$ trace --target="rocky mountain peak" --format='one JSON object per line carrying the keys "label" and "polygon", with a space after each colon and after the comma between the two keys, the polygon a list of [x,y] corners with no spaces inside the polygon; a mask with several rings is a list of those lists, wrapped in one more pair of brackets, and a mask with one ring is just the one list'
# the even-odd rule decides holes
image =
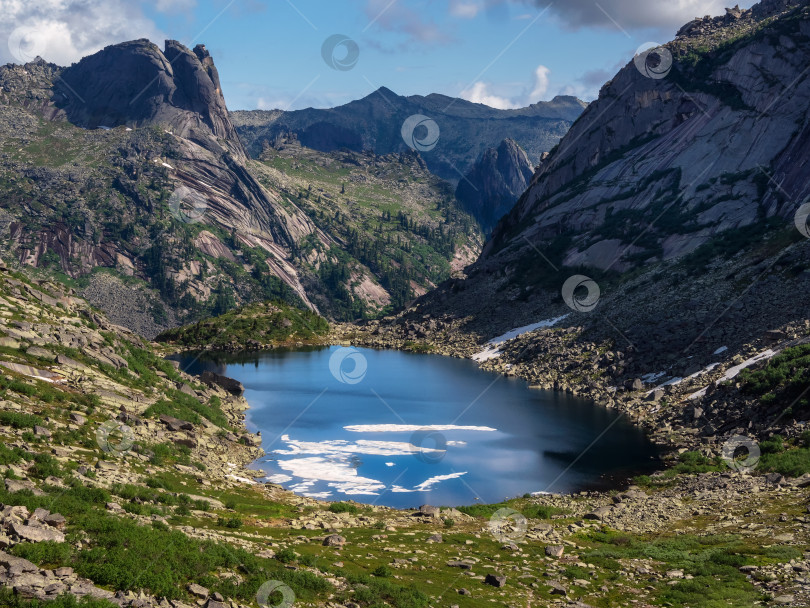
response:
{"label": "rocky mountain peak", "polygon": [[204,45],[197,45],[193,51],[173,39],[166,41],[163,51],[149,40],[141,39],[109,46],[64,70],[57,85],[55,101],[64,111],[72,123],[90,128],[125,126],[135,127],[159,125],[214,152],[227,151],[244,158],[244,150],[231,123],[222,93],[218,74],[212,58]]}
{"label": "rocky mountain peak", "polygon": [[503,215],[509,212],[516,201],[528,186],[533,174],[533,167],[525,151],[512,138],[506,138],[496,147],[486,150],[465,177],[460,181],[456,191],[456,197],[468,212],[478,219],[485,231],[489,231]]}

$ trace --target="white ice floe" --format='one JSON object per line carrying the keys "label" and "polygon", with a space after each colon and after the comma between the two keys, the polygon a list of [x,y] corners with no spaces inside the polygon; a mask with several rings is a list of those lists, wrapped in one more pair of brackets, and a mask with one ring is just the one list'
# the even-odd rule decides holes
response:
{"label": "white ice floe", "polygon": [[446,444],[448,446],[466,446],[468,442],[462,441],[447,441]]}
{"label": "white ice floe", "polygon": [[[743,370],[753,365],[771,358],[781,351],[768,349],[767,350],[741,363],[726,370],[725,374],[713,384],[718,385],[734,378]],[[708,388],[707,386],[689,396],[690,400],[702,397],[706,394]]]}
{"label": "white ice floe", "polygon": [[406,488],[402,486],[394,485],[391,490],[392,492],[397,493],[428,492],[437,484],[443,481],[459,478],[462,476],[467,474],[466,470],[465,472],[455,472],[450,474],[435,476],[430,478],[411,488]]}
{"label": "white ice floe", "polygon": [[488,341],[484,349],[477,353],[473,354],[471,358],[475,361],[480,363],[499,356],[501,353],[499,347],[507,341],[538,329],[551,327],[569,316],[567,314],[556,318],[544,320],[536,323],[513,329],[503,334]]}
{"label": "white ice floe", "polygon": [[342,427],[346,430],[352,432],[374,432],[378,433],[385,432],[405,432],[428,431],[472,431],[493,432],[498,430],[492,427],[480,426],[438,425],[419,425],[397,424],[375,424],[371,425],[350,425]]}
{"label": "white ice floe", "polygon": [[441,452],[445,450],[415,446],[408,442],[400,442],[361,440],[354,442],[343,440],[327,440],[316,442],[311,442],[287,439],[288,449],[275,450],[274,454],[285,455],[297,455],[301,454],[320,455],[349,455],[356,454],[386,456],[410,455],[420,452]]}
{"label": "white ice floe", "polygon": [[395,466],[395,463],[391,462],[386,462],[385,465],[389,467],[391,467]]}
{"label": "white ice floe", "polygon": [[728,348],[727,346],[723,346],[719,348],[712,354],[718,355],[728,350]]}
{"label": "white ice floe", "polygon": [[246,483],[247,484],[252,485],[256,484],[255,480],[242,477],[232,474],[227,474],[226,477],[229,478],[233,479],[242,483]]}
{"label": "white ice floe", "polygon": [[316,481],[326,481],[328,486],[346,494],[376,494],[381,490],[385,488],[385,484],[377,480],[359,476],[356,469],[349,460],[340,458],[335,459],[314,456],[287,460],[278,460],[278,466],[292,475],[305,481],[289,488],[294,491],[307,491]]}

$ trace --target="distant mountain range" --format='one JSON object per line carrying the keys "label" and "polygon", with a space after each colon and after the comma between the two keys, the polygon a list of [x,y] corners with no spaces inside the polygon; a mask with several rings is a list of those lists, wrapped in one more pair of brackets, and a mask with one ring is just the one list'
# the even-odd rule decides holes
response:
{"label": "distant mountain range", "polygon": [[[417,147],[421,138],[426,138],[420,151],[430,171],[455,185],[467,173],[486,150],[497,147],[505,138],[511,138],[526,151],[530,160],[536,164],[543,154],[554,147],[587,106],[585,102],[570,96],[559,96],[547,102],[539,102],[521,109],[502,110],[456,98],[435,94],[424,96],[401,96],[384,87],[359,100],[331,109],[306,109],[290,111],[231,111],[231,120],[251,156],[257,157],[264,148],[288,133],[294,133],[303,146],[327,152],[343,148],[358,152],[367,151],[383,154],[407,151],[410,147],[403,136],[403,125],[409,133],[408,119],[413,116],[423,117],[414,124]],[[424,118],[432,122],[430,135]]]}

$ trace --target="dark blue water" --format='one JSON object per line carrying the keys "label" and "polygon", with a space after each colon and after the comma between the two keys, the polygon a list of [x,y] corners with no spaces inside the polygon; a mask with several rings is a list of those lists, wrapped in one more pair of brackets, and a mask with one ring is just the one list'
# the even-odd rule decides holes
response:
{"label": "dark blue water", "polygon": [[250,407],[247,420],[249,429],[262,432],[265,456],[253,465],[267,472],[268,479],[302,494],[333,500],[353,500],[397,507],[415,506],[420,504],[453,505],[494,502],[531,492],[564,492],[614,485],[632,475],[652,471],[658,463],[656,450],[641,431],[616,414],[584,400],[548,391],[530,390],[525,382],[482,371],[472,361],[395,351],[332,347],[181,359],[181,367],[194,374],[210,369],[242,381]]}

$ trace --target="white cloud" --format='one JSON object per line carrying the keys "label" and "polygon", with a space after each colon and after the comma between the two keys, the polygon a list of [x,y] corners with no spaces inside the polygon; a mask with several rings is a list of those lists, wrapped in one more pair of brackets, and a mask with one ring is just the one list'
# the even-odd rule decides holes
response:
{"label": "white cloud", "polygon": [[197,4],[196,0],[155,0],[155,6],[158,11],[165,13],[172,13],[187,12],[195,8]]}
{"label": "white cloud", "polygon": [[484,7],[481,2],[465,0],[451,0],[449,10],[451,16],[464,19],[474,19]]}
{"label": "white cloud", "polygon": [[404,3],[388,0],[366,0],[364,9],[369,22],[369,27],[380,28],[387,31],[406,35],[408,43],[427,44],[446,44],[452,40],[448,33],[434,22],[425,17],[425,11],[417,11],[407,7]]}
{"label": "white cloud", "polygon": [[492,94],[489,90],[489,85],[480,81],[460,93],[460,97],[469,101],[482,104],[499,109],[511,109],[519,106],[509,99]]}
{"label": "white cloud", "polygon": [[[650,2],[650,0],[600,0],[599,4],[591,0],[567,0],[563,2],[556,2],[550,8],[566,25],[573,28],[588,27],[621,28],[627,30],[650,28],[658,28],[665,29],[676,28],[697,17],[702,17],[707,14],[716,15],[724,14],[726,5],[731,4],[725,0],[676,0],[669,2]],[[539,8],[545,8],[549,4],[544,0],[531,0]],[[742,8],[749,8],[753,1],[739,3]]]}
{"label": "white cloud", "polygon": [[[0,63],[27,61],[38,55],[49,61],[62,65],[67,65],[110,44],[140,38],[148,38],[154,41],[162,41],[164,36],[156,25],[143,14],[140,3],[122,0],[0,0],[0,14],[4,15],[0,28],[0,40],[9,44],[0,44]],[[191,0],[157,0],[158,4],[175,5]]]}
{"label": "white cloud", "polygon": [[530,95],[529,103],[534,103],[545,98],[547,92],[549,87],[549,80],[550,68],[539,64],[535,71],[535,76],[534,87]]}
{"label": "white cloud", "polygon": [[525,87],[519,94],[512,96],[500,94],[492,90],[492,85],[480,80],[460,93],[460,97],[474,103],[481,103],[497,109],[513,109],[527,106],[545,99],[550,83],[550,68],[540,64],[534,71],[531,87]]}

